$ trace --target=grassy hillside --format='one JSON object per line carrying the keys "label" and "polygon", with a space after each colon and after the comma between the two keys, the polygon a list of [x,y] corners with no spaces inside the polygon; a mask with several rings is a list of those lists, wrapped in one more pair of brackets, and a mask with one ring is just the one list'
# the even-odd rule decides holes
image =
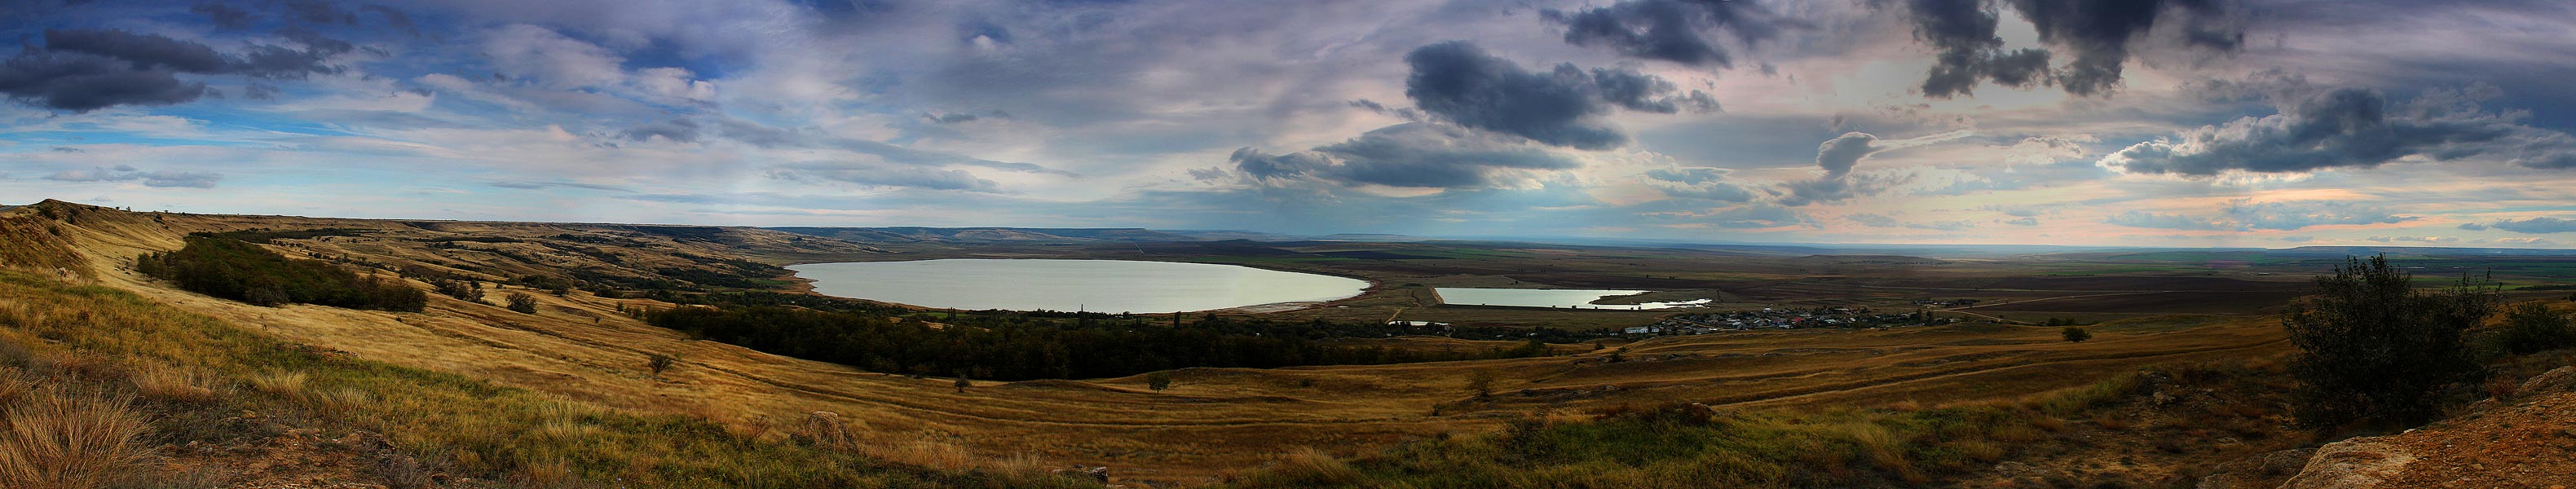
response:
{"label": "grassy hillside", "polygon": [[[1376,478],[1404,482],[1405,461],[1382,450],[1468,442],[1512,429],[1514,419],[1552,419],[1574,431],[1592,414],[1700,402],[1755,420],[1843,425],[1906,418],[1892,413],[2019,401],[2037,393],[2082,387],[2153,364],[2183,364],[2266,356],[2284,350],[2276,325],[2261,317],[2226,316],[2169,327],[2102,327],[2093,342],[2065,343],[2055,329],[1976,323],[1933,328],[1759,332],[1645,340],[1600,350],[1567,344],[1551,357],[1382,365],[1317,366],[1276,369],[1194,368],[1115,378],[973,383],[962,391],[946,378],[916,378],[751,351],[647,325],[622,311],[677,306],[629,287],[660,282],[680,294],[743,289],[725,283],[760,285],[759,267],[837,253],[879,253],[847,242],[754,229],[523,223],[469,223],[138,213],[56,203],[54,218],[26,208],[1,211],[21,231],[60,239],[0,239],[0,252],[87,267],[63,273],[17,264],[46,280],[121,291],[137,302],[200,316],[266,341],[307,345],[335,358],[456,379],[580,409],[651,419],[695,420],[743,443],[783,447],[814,410],[840,413],[860,453],[904,469],[867,473],[935,481],[980,472],[1019,473],[1030,467],[1110,466],[1115,481],[1200,485],[1258,476],[1264,466],[1293,467],[1284,452],[1357,458],[1347,466]],[[444,279],[482,282],[488,294],[476,301],[435,293],[419,312],[371,311],[298,304],[267,307],[199,294],[126,268],[138,254],[177,250],[198,231],[238,238],[279,254],[377,270],[423,290]],[[510,477],[562,454],[478,448],[470,437],[387,433],[465,456],[417,455]],[[1342,340],[1444,353],[1510,346],[1448,339]],[[405,399],[406,394],[365,392],[372,384],[309,372],[301,381],[326,393],[358,388],[370,404]],[[630,437],[603,450],[638,452],[638,460],[705,458]],[[617,477],[680,477],[576,461],[554,472]],[[1515,463],[1461,444],[1435,458],[1507,467]],[[396,412],[373,422],[389,431],[416,431],[429,422]],[[1981,477],[1993,464],[1970,471],[1918,469],[1936,480]],[[504,308],[502,297],[529,295],[535,315]],[[651,354],[679,358],[666,373],[647,369]],[[1581,465],[1591,455],[1546,455],[1538,459]],[[1838,419],[1786,416],[1839,409]],[[538,421],[525,422],[577,432],[598,430]],[[1940,468],[1946,459],[1924,457],[1908,463]],[[1904,473],[1853,464],[1902,482]],[[271,363],[242,374],[261,379]]]}
{"label": "grassy hillside", "polygon": [[[271,475],[266,454],[223,456],[209,453],[257,453],[282,441],[340,438],[356,429],[381,434],[389,449],[340,447],[365,459],[311,470],[401,487],[575,487],[590,484],[654,487],[1075,487],[1075,480],[1034,473],[951,472],[896,466],[853,453],[740,436],[707,419],[682,415],[632,413],[466,377],[358,359],[344,352],[272,340],[215,318],[183,312],[109,287],[69,285],[19,272],[0,272],[0,402],[11,437],[0,440],[1,478],[7,487],[145,487],[157,479],[180,479],[192,485],[148,487],[209,487]],[[67,447],[42,440],[88,439]],[[28,466],[78,469],[25,470]]]}

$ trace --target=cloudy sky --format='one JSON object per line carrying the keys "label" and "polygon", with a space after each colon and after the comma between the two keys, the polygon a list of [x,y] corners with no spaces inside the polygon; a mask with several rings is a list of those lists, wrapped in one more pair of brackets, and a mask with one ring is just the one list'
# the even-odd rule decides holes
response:
{"label": "cloudy sky", "polygon": [[2565,247],[2576,243],[2576,8],[2563,1],[2137,0],[1018,1],[782,0],[119,1],[0,0],[0,30],[20,43],[0,67],[0,204],[52,198],[146,210],[399,218],[779,225],[1092,226],[1461,236],[1544,235],[1773,242],[2005,243],[2279,247],[2334,244]]}

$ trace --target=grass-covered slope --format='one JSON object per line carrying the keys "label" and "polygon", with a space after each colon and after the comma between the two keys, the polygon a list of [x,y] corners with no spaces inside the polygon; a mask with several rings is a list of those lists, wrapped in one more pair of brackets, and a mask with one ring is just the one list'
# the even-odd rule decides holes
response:
{"label": "grass-covered slope", "polygon": [[270,339],[219,320],[182,311],[100,286],[75,286],[23,273],[0,271],[0,414],[9,434],[0,441],[0,487],[171,487],[172,480],[207,488],[262,475],[260,455],[271,440],[314,431],[329,439],[359,429],[381,434],[390,442],[391,452],[366,452],[358,473],[338,475],[403,487],[581,487],[592,484],[632,487],[992,487],[1075,486],[1075,480],[1043,476],[1004,477],[976,471],[948,472],[892,466],[854,454],[741,436],[705,419],[607,409],[458,375],[401,367]]}

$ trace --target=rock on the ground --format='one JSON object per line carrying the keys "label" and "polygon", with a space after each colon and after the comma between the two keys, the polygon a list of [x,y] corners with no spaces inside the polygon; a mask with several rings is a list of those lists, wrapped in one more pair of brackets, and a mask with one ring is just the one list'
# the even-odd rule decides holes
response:
{"label": "rock on the ground", "polygon": [[2576,392],[2576,366],[2556,368],[2526,381],[2518,387],[2516,394],[2520,396],[2533,396],[2564,392]]}
{"label": "rock on the ground", "polygon": [[2361,437],[2328,444],[2318,448],[2301,471],[2280,487],[2284,489],[2366,489],[2379,487],[2399,474],[2419,457],[2403,446],[2382,442],[2382,437]]}

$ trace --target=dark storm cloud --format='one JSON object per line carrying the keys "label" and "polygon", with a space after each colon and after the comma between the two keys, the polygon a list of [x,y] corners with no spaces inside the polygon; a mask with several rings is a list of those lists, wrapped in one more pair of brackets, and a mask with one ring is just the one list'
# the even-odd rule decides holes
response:
{"label": "dark storm cloud", "polygon": [[668,141],[685,143],[698,141],[701,127],[696,122],[683,118],[654,123],[630,128],[619,133],[621,138],[637,141],[645,141],[657,137]]}
{"label": "dark storm cloud", "polygon": [[166,105],[193,101],[208,92],[204,83],[179,80],[169,69],[138,69],[129,61],[86,53],[54,52],[28,46],[18,55],[0,63],[0,92],[15,100],[46,108],[82,112],[118,105]]}
{"label": "dark storm cloud", "polygon": [[190,12],[202,15],[219,28],[228,29],[242,29],[249,25],[251,12],[226,4],[210,2],[196,4],[190,8]]}
{"label": "dark storm cloud", "polygon": [[2173,139],[2139,143],[2108,156],[2104,161],[2132,173],[2208,176],[2232,169],[2253,172],[2296,172],[2335,168],[2369,168],[2410,156],[2442,161],[2488,156],[2532,168],[2576,168],[2576,138],[2561,132],[2521,125],[2515,112],[2486,112],[2476,101],[2494,96],[2479,90],[2433,92],[2407,104],[2392,104],[2374,89],[2340,88],[2299,96],[2293,103],[2279,104],[2278,114],[2259,118],[2248,117],[2183,132]]}
{"label": "dark storm cloud", "polygon": [[2537,234],[2576,232],[2576,220],[2542,217],[2521,220],[2505,220],[2493,223],[2487,226],[2496,229],[2518,233]]}
{"label": "dark storm cloud", "polygon": [[1686,94],[1667,96],[1677,91],[1676,85],[1662,78],[1633,71],[1600,69],[1593,69],[1591,73],[1592,84],[1602,99],[1630,110],[1673,115],[1686,109],[1693,112],[1708,112],[1718,109],[1718,101],[1703,91],[1692,91]]}
{"label": "dark storm cloud", "polygon": [[1855,167],[1859,160],[1882,149],[1872,145],[1878,138],[1870,133],[1850,132],[1820,144],[1816,161],[1819,166],[1827,171],[1830,176],[1840,176],[1848,173]]}
{"label": "dark storm cloud", "polygon": [[1317,147],[1309,151],[1274,155],[1247,147],[1236,150],[1229,158],[1235,169],[1252,181],[1268,185],[1291,185],[1300,181],[1321,181],[1349,185],[1371,184],[1397,187],[1463,189],[1497,186],[1504,173],[1519,170],[1564,170],[1579,167],[1579,163],[1554,155],[1540,148],[1455,127],[1426,123],[1407,123],[1374,130],[1340,143]]}
{"label": "dark storm cloud", "polygon": [[1423,112],[1462,126],[1516,135],[1546,144],[1584,149],[1606,149],[1626,144],[1628,136],[1595,120],[1619,107],[1649,112],[1672,113],[1687,107],[1697,109],[1713,108],[1716,101],[1700,92],[1676,95],[1674,86],[1663,79],[1629,70],[1596,68],[1588,72],[1566,63],[1546,73],[1525,71],[1516,63],[1490,54],[1465,41],[1452,41],[1420,47],[1404,57],[1411,69],[1406,93]]}
{"label": "dark storm cloud", "polygon": [[2067,68],[2055,76],[2058,84],[2074,95],[2108,94],[2120,83],[2123,62],[2132,57],[2133,44],[2146,35],[2159,19],[2178,22],[2186,46],[2220,52],[2233,52],[2242,47],[2244,32],[2227,17],[2229,7],[2218,0],[2011,0],[2017,11],[2038,29],[2041,41],[2074,52]]}
{"label": "dark storm cloud", "polygon": [[2218,231],[2294,230],[2317,226],[2383,224],[2413,221],[2420,217],[2396,215],[2385,209],[2356,203],[2332,201],[2295,201],[2255,203],[2241,200],[2227,203],[2215,215],[2191,215],[2130,211],[2110,216],[2105,222],[2123,226],[2166,229]]}
{"label": "dark storm cloud", "polygon": [[[1935,62],[1921,88],[1926,97],[1947,98],[1970,94],[1976,84],[1986,81],[2017,88],[2053,84],[2077,96],[2110,95],[2120,84],[2123,67],[2159,21],[2177,23],[2182,46],[2217,52],[2234,52],[2242,46],[2243,33],[2219,0],[1909,0],[1902,3],[1917,38],[1936,50]],[[2005,50],[1997,32],[1996,3],[2006,4],[2035,27],[2046,49]],[[2067,57],[2064,68],[2052,70],[2049,65],[2058,53]]]}
{"label": "dark storm cloud", "polygon": [[1564,42],[1581,46],[1607,47],[1629,57],[1668,61],[1694,66],[1709,65],[1732,67],[1732,57],[1707,37],[1713,31],[1726,31],[1747,45],[1777,37],[1784,24],[1795,25],[1752,1],[1702,0],[1627,0],[1610,5],[1568,12],[1551,9],[1541,11],[1541,18],[1565,27]]}
{"label": "dark storm cloud", "polygon": [[69,30],[47,29],[44,34],[47,50],[86,53],[128,61],[138,69],[164,68],[188,73],[213,73],[230,69],[230,62],[210,46],[193,42],[182,41],[159,35],[141,35],[119,30]]}
{"label": "dark storm cloud", "polygon": [[1936,52],[1935,63],[1921,88],[1926,96],[1940,98],[1969,95],[1976,84],[1987,79],[2011,87],[2026,87],[2046,81],[2049,58],[2048,51],[2031,49],[2002,52],[2003,40],[1995,34],[1999,20],[1994,12],[1986,8],[1982,0],[1908,0],[1906,4],[1917,39],[1933,47]]}
{"label": "dark storm cloud", "polygon": [[[0,64],[0,93],[25,103],[58,110],[86,111],[118,105],[165,105],[188,102],[211,93],[202,82],[181,80],[175,74],[236,75],[273,79],[301,78],[311,73],[337,73],[342,69],[324,63],[328,57],[353,51],[355,45],[300,28],[279,29],[278,34],[305,46],[301,49],[270,45],[252,45],[239,57],[229,57],[205,44],[157,35],[138,34],[121,30],[48,29],[44,34],[45,46],[24,46],[19,54]],[[248,90],[250,98],[275,95],[274,88]]]}

